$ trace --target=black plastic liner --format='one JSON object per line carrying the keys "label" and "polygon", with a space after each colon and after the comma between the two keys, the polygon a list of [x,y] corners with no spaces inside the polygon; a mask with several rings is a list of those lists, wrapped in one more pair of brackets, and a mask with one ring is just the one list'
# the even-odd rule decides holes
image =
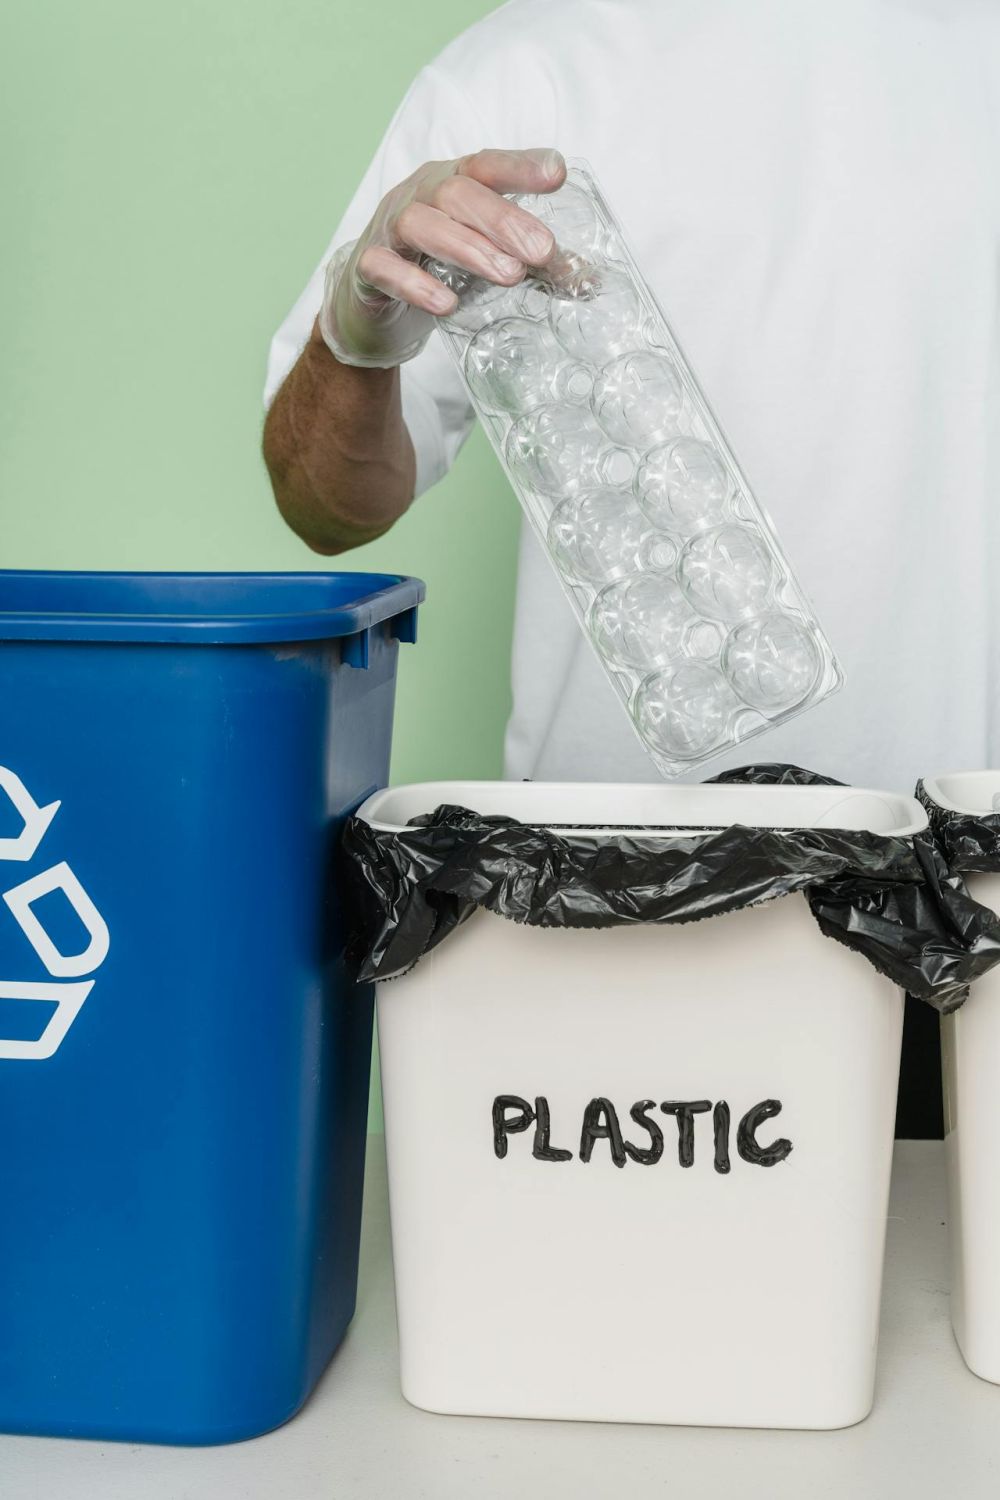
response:
{"label": "black plastic liner", "polygon": [[942,808],[932,800],[922,780],[917,784],[916,795],[926,810],[933,834],[950,870],[959,873],[1000,871],[1000,813],[974,813],[955,812]]}
{"label": "black plastic liner", "polygon": [[836,779],[817,772],[792,765],[777,763],[762,763],[732,769],[707,779],[705,784],[772,785],[818,786],[838,787],[847,785]]}
{"label": "black plastic liner", "polygon": [[[362,982],[400,977],[478,907],[529,926],[597,928],[637,923],[685,923],[760,904],[794,892],[804,893],[822,932],[863,955],[882,974],[943,1013],[956,1009],[966,999],[969,984],[1000,961],[1000,919],[971,899],[960,878],[952,876],[929,833],[906,839],[856,831],[734,827],[661,839],[556,831],[452,806],[442,806],[396,833],[383,832],[354,817],[344,832],[349,895],[354,905],[354,936],[348,949]],[[843,785],[797,767],[762,765],[725,773],[715,780],[722,783]]]}

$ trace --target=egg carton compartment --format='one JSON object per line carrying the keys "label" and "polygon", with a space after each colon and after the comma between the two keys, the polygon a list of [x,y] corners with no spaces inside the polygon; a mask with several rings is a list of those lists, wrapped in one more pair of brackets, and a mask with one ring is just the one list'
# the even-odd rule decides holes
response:
{"label": "egg carton compartment", "polygon": [[575,612],[656,768],[667,778],[692,772],[713,757],[811,707],[838,689],[843,679],[836,658],[782,551],[773,526],[751,491],[672,331],[636,264],[587,164],[575,159],[557,193],[516,198],[552,230],[558,247],[548,266],[509,289],[436,261],[428,268],[458,292],[460,305],[439,330],[467,385],[474,408],[535,531],[543,543]]}

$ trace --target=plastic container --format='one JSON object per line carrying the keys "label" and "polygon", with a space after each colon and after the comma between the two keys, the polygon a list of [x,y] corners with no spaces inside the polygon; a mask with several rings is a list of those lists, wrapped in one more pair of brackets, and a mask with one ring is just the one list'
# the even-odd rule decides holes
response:
{"label": "plastic container", "polygon": [[[962,1009],[942,1017],[941,1027],[945,1126],[945,1153],[949,1195],[949,1231],[951,1266],[951,1316],[956,1339],[969,1369],[986,1380],[1000,1384],[1000,1120],[996,1114],[1000,1092],[1000,970],[993,969],[974,985]],[[942,775],[922,782],[923,794],[947,822],[980,823],[988,845],[990,821],[995,833],[1000,830],[1000,770]],[[973,897],[1000,914],[1000,843],[990,872],[988,868],[962,874]],[[954,862],[960,870],[966,862],[960,858]],[[976,862],[989,866],[990,858]]]}
{"label": "plastic container", "polygon": [[558,192],[517,199],[551,228],[561,249],[546,271],[513,288],[501,287],[435,261],[430,268],[460,294],[459,309],[439,326],[483,425],[581,623],[654,764],[665,777],[677,777],[821,701],[843,680],[832,651],[681,350],[586,163],[576,160]]}
{"label": "plastic container", "polygon": [[[871,1409],[903,1008],[903,994],[859,956],[822,936],[802,894],[681,926],[636,925],[597,930],[522,926],[480,909],[404,976],[377,989],[403,1394],[419,1407],[451,1413],[734,1426],[833,1428],[857,1422]],[[833,787],[642,787],[441,783],[379,792],[358,813],[375,829],[396,830],[444,803],[609,840],[630,829],[652,838],[717,826],[865,829],[906,839],[927,824],[912,798]]]}
{"label": "plastic container", "polygon": [[355,990],[342,975],[334,850],[343,818],[387,778],[398,640],[413,640],[419,581],[373,574],[191,575],[0,573],[0,1140],[0,1203],[0,1431],[177,1443],[216,1443],[255,1435],[288,1419],[304,1401],[343,1335],[354,1308],[370,1062],[371,987]]}

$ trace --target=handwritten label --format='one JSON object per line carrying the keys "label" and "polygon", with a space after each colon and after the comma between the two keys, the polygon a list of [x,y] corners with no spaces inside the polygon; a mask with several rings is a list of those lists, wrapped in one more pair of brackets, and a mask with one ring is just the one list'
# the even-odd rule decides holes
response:
{"label": "handwritten label", "polygon": [[[728,1101],[703,1099],[655,1101],[651,1099],[639,1100],[630,1106],[627,1138],[617,1108],[608,1097],[593,1097],[583,1108],[578,1147],[553,1146],[551,1111],[546,1096],[536,1096],[532,1105],[525,1097],[503,1093],[493,1098],[492,1115],[494,1156],[503,1161],[508,1155],[510,1138],[533,1129],[531,1155],[537,1161],[562,1163],[577,1159],[586,1165],[605,1151],[618,1169],[630,1162],[644,1166],[656,1165],[666,1155],[665,1122],[672,1118],[675,1126],[677,1163],[683,1168],[691,1168],[696,1162],[696,1117],[711,1114],[711,1161],[715,1172],[723,1176],[731,1171],[731,1111]],[[757,1136],[762,1126],[781,1112],[782,1106],[777,1099],[763,1099],[740,1116],[735,1130],[735,1149],[739,1159],[752,1166],[771,1167],[787,1159],[793,1148],[790,1140],[782,1136],[765,1145]],[[638,1126],[639,1139],[628,1138],[634,1135]],[[667,1117],[662,1124],[657,1115]]]}

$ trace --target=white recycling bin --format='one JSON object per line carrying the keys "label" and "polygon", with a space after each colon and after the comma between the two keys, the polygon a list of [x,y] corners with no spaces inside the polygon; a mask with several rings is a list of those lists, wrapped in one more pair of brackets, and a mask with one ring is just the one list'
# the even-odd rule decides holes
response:
{"label": "white recycling bin", "polygon": [[[996,1110],[1000,1091],[1000,969],[993,969],[972,987],[969,999],[958,1011],[942,1017],[941,1030],[945,1128],[945,1153],[948,1184],[952,1322],[958,1345],[969,1368],[984,1379],[1000,1384],[1000,1124]],[[993,799],[1000,797],[1000,771],[946,774],[923,782],[925,795],[944,812],[988,817],[999,810]],[[973,898],[1000,914],[1000,870],[996,873],[971,872],[963,876]]]}
{"label": "white recycling bin", "polygon": [[[379,985],[377,998],[403,1394],[415,1405],[443,1413],[781,1428],[835,1428],[859,1422],[871,1410],[904,996],[862,957],[822,935],[803,894],[758,906],[683,925],[635,925],[592,930],[524,926],[479,909],[403,977]],[[358,814],[377,830],[393,831],[444,803],[611,839],[630,829],[655,837],[733,825],[867,830],[906,838],[927,826],[923,809],[910,797],[838,787],[652,786],[441,783],[379,791]]]}

